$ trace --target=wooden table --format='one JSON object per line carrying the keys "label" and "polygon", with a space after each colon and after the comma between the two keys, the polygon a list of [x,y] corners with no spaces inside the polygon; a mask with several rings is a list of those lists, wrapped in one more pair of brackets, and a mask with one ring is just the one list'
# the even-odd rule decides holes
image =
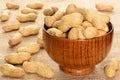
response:
{"label": "wooden table", "polygon": [[[119,52],[120,44],[120,19],[119,21],[120,17],[120,0],[0,0],[0,11],[6,8],[5,3],[8,1],[16,2],[16,3],[20,4],[20,9],[18,10],[11,10],[11,18],[6,22],[0,22],[0,56],[0,65],[4,64],[2,63],[7,63],[4,60],[5,55],[6,55],[12,52],[16,52],[16,49],[21,46],[34,42],[36,42],[37,38],[37,34],[36,36],[24,37],[22,43],[21,43],[13,48],[10,48],[8,44],[8,41],[12,35],[19,31],[14,31],[6,33],[5,34],[1,28],[3,24],[9,23],[17,21],[16,19],[16,15],[20,14],[20,12],[19,10],[24,8],[25,7],[27,3],[36,1],[40,1],[45,4],[43,9],[47,8],[51,6],[56,6],[62,9],[66,8],[66,7],[69,3],[73,3],[79,6],[81,6],[95,9],[95,3],[101,3],[112,4],[114,7],[114,11],[111,13],[106,13],[109,14],[111,17],[111,21],[114,27],[114,33],[113,44],[110,52],[106,59],[104,61],[97,65],[95,70],[91,74],[84,76],[72,76],[64,73],[60,70],[59,69],[58,65],[49,57],[44,49],[41,49],[38,54],[33,55],[31,61],[36,61],[43,62],[48,65],[52,67],[54,69],[55,75],[53,79],[49,79],[52,80],[120,80],[120,70],[118,71],[116,76],[115,77],[111,79],[106,77],[104,74],[103,70],[104,66],[108,59],[113,58],[120,58]],[[0,80],[50,80],[41,77],[35,74],[26,74],[23,78],[17,79],[7,77],[3,76],[0,72]],[[43,19],[44,17],[42,13],[43,10],[39,10],[39,15],[36,21],[37,22],[33,22],[23,23],[22,22],[21,27],[23,27],[30,24],[36,24],[40,26],[42,29],[43,25]],[[41,30],[40,31],[41,33]]]}

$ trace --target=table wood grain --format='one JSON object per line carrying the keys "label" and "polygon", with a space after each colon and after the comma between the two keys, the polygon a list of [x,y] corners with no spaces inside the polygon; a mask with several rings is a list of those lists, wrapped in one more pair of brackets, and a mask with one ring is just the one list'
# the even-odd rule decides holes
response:
{"label": "table wood grain", "polygon": [[[56,63],[48,56],[47,52],[43,49],[40,50],[38,54],[33,55],[31,61],[36,61],[43,62],[48,65],[54,69],[55,74],[54,78],[50,79],[46,79],[42,77],[35,74],[27,74],[22,78],[16,79],[3,76],[1,72],[0,75],[0,80],[120,80],[120,70],[118,71],[116,76],[113,78],[107,78],[104,74],[104,73],[103,69],[106,62],[111,58],[120,58],[120,23],[120,4],[120,0],[0,0],[0,12],[5,9],[6,9],[5,3],[9,1],[15,2],[19,4],[20,5],[20,9],[18,10],[11,10],[11,16],[9,20],[9,21],[4,22],[0,22],[0,65],[1,65],[7,62],[4,61],[5,54],[6,55],[12,52],[16,52],[16,49],[21,46],[23,46],[30,43],[35,42],[36,42],[37,38],[37,34],[36,36],[24,37],[22,43],[21,43],[13,48],[10,48],[8,44],[8,41],[12,35],[19,31],[14,31],[6,33],[4,33],[2,29],[2,25],[6,24],[7,23],[12,23],[16,21],[16,15],[20,14],[20,12],[19,10],[23,9],[26,5],[27,3],[32,2],[39,1],[43,3],[44,5],[44,6],[42,10],[39,10],[39,15],[36,21],[37,22],[31,22],[23,23],[22,22],[21,27],[27,26],[25,25],[35,24],[39,25],[42,29],[44,23],[43,22],[44,17],[42,13],[43,9],[51,7],[49,6],[55,6],[59,7],[59,8],[64,10],[69,3],[73,3],[77,5],[77,6],[88,7],[86,8],[91,8],[95,9],[95,4],[97,3],[101,3],[110,4],[114,6],[114,11],[110,13],[106,13],[110,15],[112,24],[113,24],[114,28],[114,35],[113,42],[111,50],[109,54],[105,59],[105,60],[101,62],[101,63],[96,66],[95,71],[88,75],[84,76],[73,76],[66,74],[61,71]],[[41,33],[41,28],[40,31]]]}

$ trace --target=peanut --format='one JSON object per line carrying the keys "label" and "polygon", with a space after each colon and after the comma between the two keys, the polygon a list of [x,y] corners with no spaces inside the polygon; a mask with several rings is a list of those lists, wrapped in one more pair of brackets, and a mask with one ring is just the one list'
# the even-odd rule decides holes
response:
{"label": "peanut", "polygon": [[20,26],[20,24],[18,23],[14,23],[10,24],[6,24],[1,28],[6,32],[13,31],[14,30],[18,30]]}
{"label": "peanut", "polygon": [[77,40],[79,37],[79,32],[77,28],[73,28],[69,31],[68,35],[68,39],[70,39]]}
{"label": "peanut", "polygon": [[51,28],[47,30],[48,33],[54,36],[61,37],[63,36],[63,32],[56,28]]}
{"label": "peanut", "polygon": [[89,27],[93,27],[93,26],[90,22],[86,21],[84,21],[81,25],[85,28]]}
{"label": "peanut", "polygon": [[18,9],[19,7],[19,5],[15,3],[11,2],[7,2],[6,5],[8,9]]}
{"label": "peanut", "polygon": [[23,69],[19,67],[16,67],[10,64],[5,64],[1,65],[0,69],[3,75],[10,77],[18,78],[23,77],[25,73]]}
{"label": "peanut", "polygon": [[51,16],[55,14],[58,10],[58,8],[56,7],[50,7],[52,8],[44,9],[43,14],[46,16]]}
{"label": "peanut", "polygon": [[62,31],[62,32],[66,32],[72,27],[76,27],[80,26],[83,21],[83,16],[79,13],[72,13],[67,15],[66,15],[61,18],[61,23],[58,27],[58,29]]}
{"label": "peanut", "polygon": [[41,2],[33,2],[35,3],[30,3],[26,5],[28,8],[35,9],[42,9],[43,5]]}
{"label": "peanut", "polygon": [[32,13],[38,14],[38,11],[30,8],[25,8],[21,10],[21,13],[25,14]]}
{"label": "peanut", "polygon": [[9,20],[10,16],[10,10],[3,10],[1,14],[1,21],[4,21],[2,22]]}
{"label": "peanut", "polygon": [[66,14],[70,14],[76,12],[77,12],[77,8],[75,4],[69,4],[66,9]]}
{"label": "peanut", "polygon": [[84,36],[88,39],[96,37],[98,35],[98,31],[97,28],[93,27],[87,27],[84,31]]}
{"label": "peanut", "polygon": [[104,68],[104,72],[108,78],[109,76],[110,78],[115,77],[116,74],[118,69],[119,69],[119,63],[120,65],[119,60],[113,59],[111,60],[110,60]]}
{"label": "peanut", "polygon": [[112,5],[108,5],[99,3],[96,4],[96,9],[100,11],[112,12],[114,8],[113,7]]}
{"label": "peanut", "polygon": [[48,66],[40,62],[37,62],[33,61],[31,62],[24,62],[23,64],[23,68],[25,71],[26,72],[31,73],[35,73],[43,77],[48,78],[52,78],[54,75],[54,73],[52,69]]}
{"label": "peanut", "polygon": [[17,50],[17,52],[27,52],[31,54],[35,54],[35,53],[39,52],[40,48],[40,45],[37,43],[32,43],[25,46],[21,47],[20,46]]}
{"label": "peanut", "polygon": [[61,18],[64,14],[64,12],[62,11],[58,11],[52,16],[46,16],[44,20],[45,23],[47,27],[52,27],[53,23]]}
{"label": "peanut", "polygon": [[40,48],[44,48],[44,44],[42,36],[42,34],[39,34],[37,38],[37,42],[40,46]]}
{"label": "peanut", "polygon": [[21,14],[16,17],[17,20],[22,23],[23,22],[31,22],[36,20],[37,19],[37,15],[34,13],[29,13],[27,14]]}
{"label": "peanut", "polygon": [[40,27],[36,25],[30,25],[26,26],[22,28],[19,29],[19,31],[22,35],[23,36],[29,36],[38,34],[39,32]]}
{"label": "peanut", "polygon": [[26,61],[30,60],[31,56],[30,53],[24,52],[21,52],[17,53],[12,53],[8,54],[5,58],[6,62],[10,63],[11,64],[21,64],[25,61]]}
{"label": "peanut", "polygon": [[22,68],[26,71],[24,72],[31,73],[36,73],[38,69],[39,62],[31,61],[32,62],[25,61],[22,66],[24,67]]}
{"label": "peanut", "polygon": [[11,47],[12,47],[20,43],[21,41],[22,43],[22,35],[19,33],[14,34],[13,37],[8,41],[10,42],[8,42]]}

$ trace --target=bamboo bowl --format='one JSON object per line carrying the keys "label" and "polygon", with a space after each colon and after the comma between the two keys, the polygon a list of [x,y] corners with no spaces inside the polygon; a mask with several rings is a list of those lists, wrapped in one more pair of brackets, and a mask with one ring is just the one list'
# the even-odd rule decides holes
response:
{"label": "bamboo bowl", "polygon": [[86,40],[72,40],[61,38],[54,36],[51,35],[46,32],[46,28],[47,28],[44,24],[43,31],[43,39],[45,44],[45,48],[50,57],[57,63],[59,64],[60,69],[66,73],[68,73],[74,75],[85,75],[91,73],[94,69],[96,64],[100,63],[107,55],[109,53],[111,46],[113,35],[113,31],[114,31],[113,27],[111,23],[108,24],[109,28],[109,32],[106,35],[90,39]]}

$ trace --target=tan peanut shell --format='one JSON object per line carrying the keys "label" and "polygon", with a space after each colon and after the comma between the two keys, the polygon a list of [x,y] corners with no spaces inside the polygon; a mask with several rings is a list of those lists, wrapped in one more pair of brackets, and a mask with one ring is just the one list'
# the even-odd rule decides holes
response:
{"label": "tan peanut shell", "polygon": [[43,5],[41,2],[32,2],[34,3],[29,3],[26,5],[28,8],[35,9],[42,9]]}
{"label": "tan peanut shell", "polygon": [[43,14],[46,16],[51,16],[55,14],[58,10],[58,8],[56,7],[52,7],[50,8],[44,9]]}
{"label": "tan peanut shell", "polygon": [[23,77],[25,74],[24,70],[22,68],[13,66],[14,65],[8,64],[4,64],[0,66],[0,69],[3,75],[10,77],[17,78]]}
{"label": "tan peanut shell", "polygon": [[13,35],[14,36],[10,38],[12,39],[9,39],[8,44],[12,47],[22,42],[22,35],[20,33],[16,33]]}
{"label": "tan peanut shell", "polygon": [[112,12],[114,8],[112,5],[105,4],[97,3],[96,5],[96,9],[100,11]]}
{"label": "tan peanut shell", "polygon": [[38,14],[38,11],[34,9],[29,8],[25,8],[21,10],[21,13],[25,14],[32,13]]}
{"label": "tan peanut shell", "polygon": [[6,32],[13,31],[14,30],[18,30],[20,26],[20,24],[18,23],[10,23],[12,24],[7,24],[3,25],[2,29]]}
{"label": "tan peanut shell", "polygon": [[39,63],[37,71],[37,74],[43,77],[48,78],[52,78],[54,76],[54,72],[53,71],[50,67],[42,63]]}
{"label": "tan peanut shell", "polygon": [[38,69],[39,62],[32,61],[30,62],[25,61],[22,66],[24,67],[22,68],[26,71],[24,72],[31,73],[36,73]]}
{"label": "tan peanut shell", "polygon": [[48,33],[54,36],[61,37],[63,36],[63,32],[56,28],[51,28],[47,30]]}
{"label": "tan peanut shell", "polygon": [[27,14],[21,14],[16,17],[17,20],[22,23],[25,22],[32,22],[36,20],[37,19],[37,15],[34,13],[29,13]]}
{"label": "tan peanut shell", "polygon": [[79,33],[78,28],[73,28],[69,31],[68,35],[68,39],[72,39],[75,40],[79,39]]}
{"label": "tan peanut shell", "polygon": [[30,43],[30,44],[23,46],[22,46],[17,49],[17,52],[27,52],[31,54],[35,54],[35,53],[39,52],[40,48],[40,45],[37,43]]}
{"label": "tan peanut shell", "polygon": [[1,20],[2,22],[7,21],[9,20],[10,16],[10,10],[3,10],[1,14]]}
{"label": "tan peanut shell", "polygon": [[31,56],[30,53],[24,52],[20,52],[16,53],[11,53],[5,56],[5,61],[11,64],[21,64],[25,61],[26,61],[30,60]]}
{"label": "tan peanut shell", "polygon": [[30,25],[26,26],[22,28],[19,29],[19,31],[22,35],[23,36],[29,36],[38,34],[39,32],[40,27],[36,25]]}
{"label": "tan peanut shell", "polygon": [[18,9],[19,7],[20,6],[16,3],[11,2],[7,2],[6,5],[8,9]]}
{"label": "tan peanut shell", "polygon": [[93,27],[89,27],[85,29],[84,32],[84,36],[88,39],[93,38],[97,36],[98,32],[97,28]]}
{"label": "tan peanut shell", "polygon": [[[61,23],[58,27],[58,29],[62,31],[62,32],[66,32],[72,27],[76,27],[80,26],[83,20],[83,16],[79,13],[72,13],[67,15],[66,15],[61,18]],[[72,20],[74,21],[71,21]]]}
{"label": "tan peanut shell", "polygon": [[52,27],[53,23],[61,18],[64,14],[64,12],[62,11],[58,11],[52,16],[46,16],[44,19],[44,21],[47,27]]}
{"label": "tan peanut shell", "polygon": [[40,46],[40,48],[44,48],[44,42],[42,36],[42,34],[39,34],[37,38],[37,42]]}

